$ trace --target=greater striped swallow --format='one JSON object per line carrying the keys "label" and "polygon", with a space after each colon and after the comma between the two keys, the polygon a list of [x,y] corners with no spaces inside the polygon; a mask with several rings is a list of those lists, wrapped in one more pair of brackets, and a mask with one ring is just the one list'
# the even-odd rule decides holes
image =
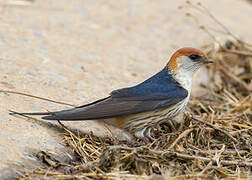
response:
{"label": "greater striped swallow", "polygon": [[174,118],[183,111],[189,100],[191,90],[193,75],[202,65],[214,62],[208,59],[205,53],[197,49],[189,47],[185,47],[178,50],[173,54],[168,63],[161,71],[143,82],[135,86],[112,91],[108,97],[96,101],[85,105],[70,109],[60,111],[52,112],[24,113],[19,113],[13,112],[13,113],[25,115],[43,115],[42,119],[50,120],[71,121],[96,120],[101,120],[118,128],[122,129],[139,138],[151,138],[149,129],[157,124]]}

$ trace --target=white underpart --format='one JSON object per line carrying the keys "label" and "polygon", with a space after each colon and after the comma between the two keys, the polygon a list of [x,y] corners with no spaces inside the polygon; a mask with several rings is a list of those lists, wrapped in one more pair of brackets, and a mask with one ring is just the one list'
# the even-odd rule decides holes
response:
{"label": "white underpart", "polygon": [[149,127],[153,127],[155,125],[166,121],[173,118],[183,111],[189,100],[189,94],[184,100],[177,104],[169,108],[165,109],[148,112],[145,112],[129,116],[128,117],[127,124],[125,124],[125,129],[126,129],[131,132],[135,132],[135,136],[139,137],[143,137],[145,136],[145,132]]}
{"label": "white underpart", "polygon": [[182,56],[178,61],[178,68],[177,72],[173,74],[174,77],[179,84],[188,91],[188,95],[184,100],[177,104],[169,108],[165,109],[148,112],[141,113],[134,115],[128,117],[128,123],[124,127],[130,131],[131,131],[135,132],[135,136],[140,137],[140,138],[145,136],[145,132],[147,128],[157,124],[158,124],[173,118],[183,111],[189,100],[190,96],[193,77],[193,76],[198,69],[199,69],[202,64],[196,63],[191,60],[186,56]]}

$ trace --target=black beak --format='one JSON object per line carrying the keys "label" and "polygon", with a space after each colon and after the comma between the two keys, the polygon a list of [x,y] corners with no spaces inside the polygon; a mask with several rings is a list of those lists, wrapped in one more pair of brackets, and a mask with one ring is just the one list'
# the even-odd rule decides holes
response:
{"label": "black beak", "polygon": [[207,64],[214,63],[214,61],[210,59],[205,58],[203,62],[205,63],[203,64]]}

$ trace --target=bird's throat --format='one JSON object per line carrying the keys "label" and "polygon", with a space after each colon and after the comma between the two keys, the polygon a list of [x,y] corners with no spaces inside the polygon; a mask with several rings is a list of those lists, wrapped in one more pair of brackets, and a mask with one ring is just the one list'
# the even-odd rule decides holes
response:
{"label": "bird's throat", "polygon": [[189,94],[191,91],[192,81],[193,77],[192,79],[193,76],[189,73],[183,72],[179,72],[174,75],[174,79],[185,89],[188,90]]}

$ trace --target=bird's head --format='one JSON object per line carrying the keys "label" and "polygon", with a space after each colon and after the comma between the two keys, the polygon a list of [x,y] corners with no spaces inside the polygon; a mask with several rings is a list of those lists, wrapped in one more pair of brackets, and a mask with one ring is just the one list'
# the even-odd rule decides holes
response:
{"label": "bird's head", "polygon": [[[182,84],[186,81],[192,80],[194,74],[202,65],[210,63],[213,63],[213,61],[207,58],[206,53],[205,53],[200,50],[193,48],[189,47],[185,47],[178,50],[173,54],[169,62],[168,61],[168,66],[169,70],[173,73],[174,77]],[[191,84],[188,83],[188,89]]]}
{"label": "bird's head", "polygon": [[208,59],[205,53],[200,50],[194,48],[186,47],[178,50],[173,54],[169,62],[168,63],[168,68],[175,73],[184,72],[192,73],[192,76],[203,64],[213,63],[213,61]]}

